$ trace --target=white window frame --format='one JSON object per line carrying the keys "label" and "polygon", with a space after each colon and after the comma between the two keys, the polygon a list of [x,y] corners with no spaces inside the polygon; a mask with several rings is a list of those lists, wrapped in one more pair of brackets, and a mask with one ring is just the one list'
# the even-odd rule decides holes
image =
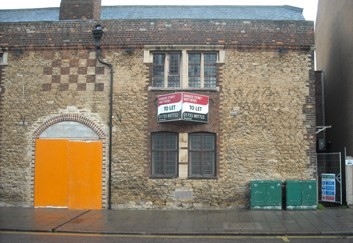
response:
{"label": "white window frame", "polygon": [[[217,63],[224,63],[225,55],[224,47],[222,45],[202,46],[204,45],[191,46],[177,45],[159,46],[155,46],[149,45],[145,46],[144,55],[144,63],[153,63],[153,53],[163,53],[166,55],[165,66],[165,74],[164,87],[156,87],[150,86],[148,90],[178,90],[182,89],[189,90],[210,90],[219,91],[219,87],[217,86],[214,88],[204,88],[204,53],[208,53],[212,52],[217,54]],[[197,88],[189,87],[188,72],[188,53],[201,53],[201,87]],[[180,87],[168,87],[168,79],[167,81],[168,73],[168,53],[181,52],[180,67]]]}
{"label": "white window frame", "polygon": [[7,62],[8,58],[8,52],[4,51],[0,51],[0,53],[2,56],[0,59],[0,65],[8,65],[8,60]]}

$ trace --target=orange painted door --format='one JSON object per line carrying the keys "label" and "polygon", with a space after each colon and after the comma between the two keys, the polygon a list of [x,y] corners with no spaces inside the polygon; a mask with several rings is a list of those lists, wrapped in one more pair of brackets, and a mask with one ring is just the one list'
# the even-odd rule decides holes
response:
{"label": "orange painted door", "polygon": [[102,209],[102,188],[101,184],[102,178],[102,165],[101,161],[102,155],[102,146],[101,142],[69,142],[69,164],[68,168],[69,178],[68,182],[69,202],[68,208],[83,209]]}
{"label": "orange painted door", "polygon": [[68,203],[68,189],[66,185],[68,180],[67,170],[68,146],[68,140],[37,140],[36,143],[35,175],[34,206],[39,207],[43,206],[66,207]]}
{"label": "orange painted door", "polygon": [[71,141],[65,140],[45,140],[37,139],[36,144],[35,177],[34,202],[34,206],[39,207],[41,206],[46,207],[50,206],[57,207],[67,207],[73,209],[102,209],[102,143],[98,141],[94,142]]}

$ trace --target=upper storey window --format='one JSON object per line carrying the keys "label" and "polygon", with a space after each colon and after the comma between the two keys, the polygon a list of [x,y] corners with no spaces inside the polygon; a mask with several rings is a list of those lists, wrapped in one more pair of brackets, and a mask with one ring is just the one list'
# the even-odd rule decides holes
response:
{"label": "upper storey window", "polygon": [[181,87],[180,79],[181,81],[180,74],[180,65],[181,53],[153,53],[153,68],[152,83],[153,87]]}
{"label": "upper storey window", "polygon": [[188,53],[188,87],[197,88],[216,88],[217,80],[216,63],[217,65],[217,53]]}
{"label": "upper storey window", "polygon": [[218,83],[217,68],[219,63],[224,63],[224,52],[221,48],[217,49],[208,47],[200,47],[200,51],[195,47],[182,47],[165,47],[165,49],[160,47],[155,47],[156,50],[145,50],[145,54],[144,58],[147,63],[152,63],[151,82],[152,80],[150,89],[217,89]]}

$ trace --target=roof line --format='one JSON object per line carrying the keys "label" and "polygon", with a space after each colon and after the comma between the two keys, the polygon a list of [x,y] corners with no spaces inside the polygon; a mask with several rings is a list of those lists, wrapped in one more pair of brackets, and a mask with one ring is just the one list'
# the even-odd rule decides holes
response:
{"label": "roof line", "polygon": [[[261,7],[265,8],[278,7],[285,7],[285,8],[294,10],[299,11],[303,11],[303,8],[293,6],[289,5],[103,5],[100,7],[104,8],[119,7],[123,8],[125,7],[146,8],[152,8],[161,7],[159,8],[168,7],[199,7],[206,8],[211,7],[209,8],[220,7],[242,7],[247,8],[252,7],[257,8]],[[9,9],[0,9],[0,11],[10,11],[14,10],[18,11],[23,10],[37,10],[52,9],[52,10],[56,9],[60,9],[60,7],[47,7],[39,8],[41,7],[37,8],[29,8]]]}

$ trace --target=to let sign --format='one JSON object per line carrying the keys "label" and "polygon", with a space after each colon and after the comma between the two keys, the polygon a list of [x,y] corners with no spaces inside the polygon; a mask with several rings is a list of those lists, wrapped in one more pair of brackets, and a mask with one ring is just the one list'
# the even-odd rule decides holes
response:
{"label": "to let sign", "polygon": [[181,121],[179,120],[187,121],[207,123],[208,122],[209,102],[209,98],[208,96],[190,93],[184,92],[180,92],[178,93],[174,93],[158,96],[158,103],[157,122]]}

